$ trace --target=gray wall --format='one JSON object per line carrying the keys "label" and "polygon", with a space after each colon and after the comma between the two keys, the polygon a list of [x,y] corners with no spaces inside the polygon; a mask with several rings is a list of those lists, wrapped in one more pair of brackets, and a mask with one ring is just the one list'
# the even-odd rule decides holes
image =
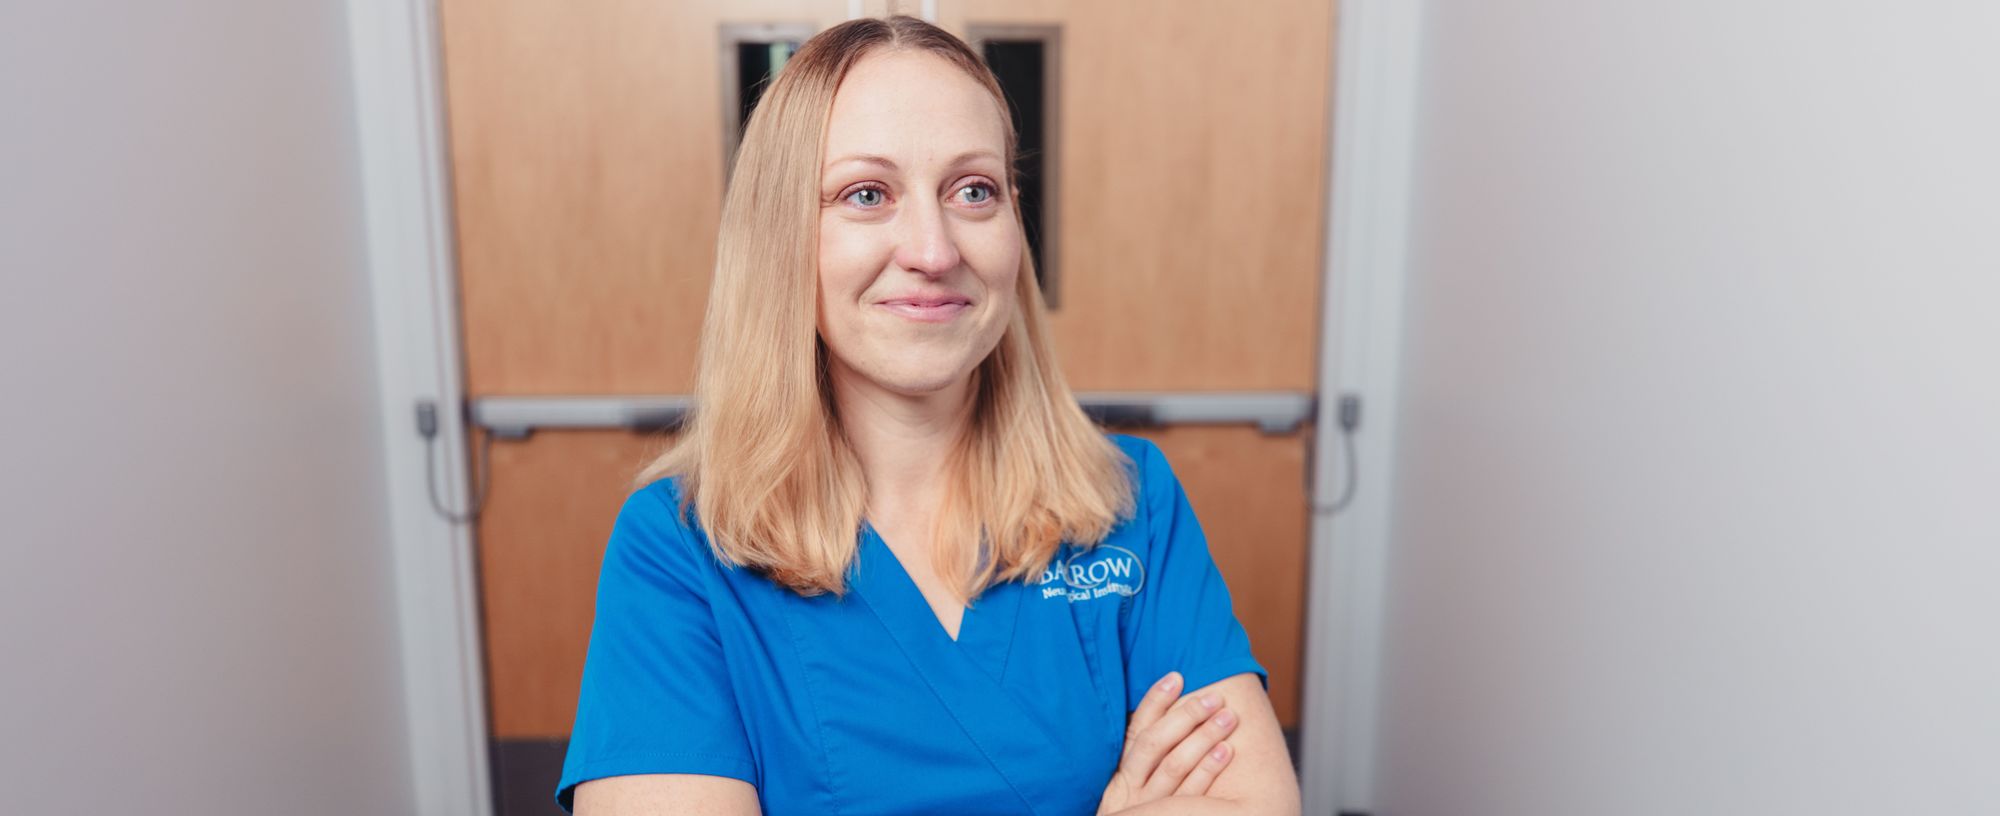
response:
{"label": "gray wall", "polygon": [[289,814],[412,813],[401,685],[343,3],[212,1],[171,3],[9,2],[0,13],[0,270],[0,339],[4,456],[0,492],[0,638],[0,784],[8,813]]}
{"label": "gray wall", "polygon": [[2000,5],[1975,2],[1860,3],[1769,0],[1579,3],[1550,0],[1430,0],[1422,41],[1399,469],[1387,621],[1379,811],[1384,816],[1645,816],[1649,814],[2000,813],[2000,323]]}

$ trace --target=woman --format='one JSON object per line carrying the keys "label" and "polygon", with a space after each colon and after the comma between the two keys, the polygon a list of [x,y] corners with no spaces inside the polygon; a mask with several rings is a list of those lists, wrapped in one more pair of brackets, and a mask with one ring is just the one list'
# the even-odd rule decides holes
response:
{"label": "woman", "polygon": [[1297,785],[1255,661],[1183,492],[1157,448],[1142,439],[1100,433],[1079,409],[1057,369],[1014,195],[1015,139],[998,84],[977,56],[951,34],[909,17],[846,22],[807,41],[768,90],[745,132],[725,205],[693,413],[678,445],[648,467],[620,513],[605,556],[582,690],[557,802],[587,816],[639,813],[1296,813]]}

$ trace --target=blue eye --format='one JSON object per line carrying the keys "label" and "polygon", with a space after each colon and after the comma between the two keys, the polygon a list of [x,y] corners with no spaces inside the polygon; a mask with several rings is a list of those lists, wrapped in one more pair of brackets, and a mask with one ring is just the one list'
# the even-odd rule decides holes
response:
{"label": "blue eye", "polygon": [[983,195],[966,198],[966,203],[979,204],[992,199],[995,194],[994,189],[989,185],[982,183],[974,183],[961,188],[961,192],[972,191],[977,191]]}
{"label": "blue eye", "polygon": [[864,207],[871,207],[879,205],[882,201],[884,191],[876,187],[864,187],[853,191],[845,199]]}

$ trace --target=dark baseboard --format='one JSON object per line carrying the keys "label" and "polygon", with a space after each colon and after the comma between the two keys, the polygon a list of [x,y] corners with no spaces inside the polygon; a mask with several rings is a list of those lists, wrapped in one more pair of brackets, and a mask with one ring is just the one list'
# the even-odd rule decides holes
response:
{"label": "dark baseboard", "polygon": [[490,756],[495,812],[496,816],[563,816],[563,811],[555,804],[554,793],[559,781],[567,745],[567,740],[504,739],[490,741]]}

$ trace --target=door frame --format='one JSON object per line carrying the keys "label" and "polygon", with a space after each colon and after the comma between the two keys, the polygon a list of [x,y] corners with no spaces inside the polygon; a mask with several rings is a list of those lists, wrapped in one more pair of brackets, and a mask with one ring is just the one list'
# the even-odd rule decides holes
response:
{"label": "door frame", "polygon": [[[1312,515],[1299,767],[1320,769],[1300,774],[1305,814],[1374,813],[1384,601],[1392,527],[1407,224],[1420,26],[1419,4],[1402,0],[1336,0],[1326,219],[1324,236],[1318,410],[1314,435]],[[1341,398],[1351,394],[1360,398],[1362,411],[1349,448],[1338,423]],[[1355,488],[1350,504],[1337,512],[1334,505],[1345,486],[1349,455],[1354,457]]]}
{"label": "door frame", "polygon": [[[379,397],[395,567],[409,758],[416,812],[422,816],[492,813],[483,664],[472,529],[441,519],[430,505],[425,456],[463,464],[467,449],[467,419],[460,410],[441,410],[434,450],[411,426],[415,403],[465,406],[437,0],[347,0],[347,15],[380,383]],[[1324,245],[1308,599],[1299,766],[1326,770],[1301,774],[1306,814],[1371,810],[1377,743],[1383,600],[1391,529],[1405,255],[1420,25],[1418,4],[1394,0],[1336,0]],[[1344,393],[1362,396],[1364,413],[1349,452],[1338,430],[1338,406]],[[464,467],[440,468],[442,500],[461,509],[470,496]],[[1349,507],[1333,512],[1349,453],[1356,455],[1358,485]]]}
{"label": "door frame", "polygon": [[[422,816],[486,816],[493,813],[482,648],[472,528],[446,520],[432,506],[432,490],[452,510],[467,508],[467,423],[464,411],[464,376],[457,311],[456,264],[436,0],[349,0],[346,4],[358,154],[372,291],[379,397],[400,643],[408,761],[414,810]],[[436,438],[427,441],[416,431],[415,408],[421,400],[438,407]],[[426,475],[437,462],[454,463],[435,468],[440,484],[432,485]]]}

